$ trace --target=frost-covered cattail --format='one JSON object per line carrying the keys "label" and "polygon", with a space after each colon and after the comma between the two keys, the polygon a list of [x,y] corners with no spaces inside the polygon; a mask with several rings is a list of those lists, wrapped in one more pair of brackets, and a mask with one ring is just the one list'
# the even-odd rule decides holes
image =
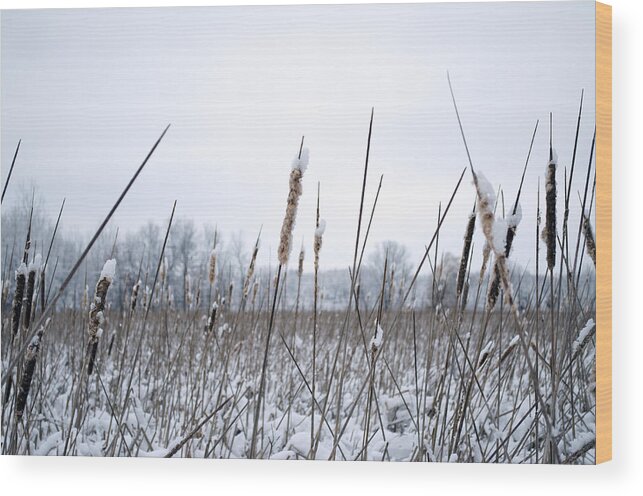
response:
{"label": "frost-covered cattail", "polygon": [[546,202],[545,225],[542,235],[544,241],[547,249],[546,257],[548,269],[552,270],[555,266],[556,260],[556,203],[557,192],[556,179],[557,157],[555,150],[550,147],[550,158],[546,172]]}
{"label": "frost-covered cattail", "polygon": [[15,414],[18,419],[22,418],[25,408],[32,381],[36,363],[40,348],[41,342],[45,329],[49,322],[48,318],[46,324],[40,328],[29,344],[25,353],[22,375],[19,385],[16,401]]}
{"label": "frost-covered cattail", "polygon": [[207,328],[208,332],[212,332],[216,319],[218,307],[218,305],[216,301],[212,303],[212,304],[210,313],[207,324]]}
{"label": "frost-covered cattail", "polygon": [[[505,223],[496,222],[493,210],[495,201],[495,192],[493,188],[486,178],[479,172],[474,175],[474,184],[476,188],[478,197],[478,208],[479,216],[485,238],[487,242],[485,248],[494,254],[496,260],[494,264],[494,273],[492,277],[498,276],[502,277],[507,275],[499,273],[504,266],[507,227]],[[495,298],[488,292],[487,305],[487,310],[491,310],[495,304]],[[483,270],[486,266],[486,260],[483,264]]]}
{"label": "frost-covered cattail", "polygon": [[308,165],[309,153],[307,148],[302,148],[298,156],[293,162],[289,180],[289,190],[285,215],[281,230],[279,247],[278,248],[278,257],[279,263],[283,266],[287,265],[292,243],[292,236],[295,223],[299,200],[302,194],[302,186],[301,181]]}
{"label": "frost-covered cattail", "polygon": [[475,225],[475,212],[472,212],[469,216],[467,227],[465,232],[464,241],[460,265],[457,277],[456,293],[459,298],[462,293],[464,286],[466,276],[467,268]]}
{"label": "frost-covered cattail", "polygon": [[[507,259],[511,252],[512,243],[516,233],[517,228],[522,218],[522,212],[520,204],[516,204],[515,213],[513,214],[506,220],[507,226],[506,238],[504,246],[504,254]],[[500,289],[500,272],[497,260],[494,264],[494,268],[487,296],[487,304],[489,309],[492,309],[496,304]]]}
{"label": "frost-covered cattail", "polygon": [[596,267],[596,248],[594,236],[592,228],[588,217],[583,214],[583,228],[585,236],[585,243],[587,252]]}
{"label": "frost-covered cattail", "polygon": [[42,261],[41,255],[37,254],[29,265],[26,286],[26,293],[25,293],[23,306],[24,314],[22,321],[23,325],[23,329],[27,330],[29,328],[31,321],[31,315],[36,279],[41,267]]}
{"label": "frost-covered cattail", "polygon": [[370,343],[371,352],[374,357],[378,352],[381,348],[383,340],[383,330],[380,325],[376,319],[375,324],[375,331]]}
{"label": "frost-covered cattail", "polygon": [[326,222],[324,219],[320,219],[316,228],[314,238],[314,267],[317,272],[319,268],[319,256],[322,245],[323,235],[325,231],[326,226]]}
{"label": "frost-covered cattail", "polygon": [[96,286],[94,299],[90,307],[88,332],[89,336],[88,347],[88,375],[92,374],[99,339],[104,330],[101,327],[104,321],[104,312],[106,301],[107,292],[115,276],[116,268],[116,259],[109,259],[104,265]]}
{"label": "frost-covered cattail", "polygon": [[12,309],[12,336],[15,337],[19,329],[21,315],[24,295],[28,270],[27,266],[23,261],[18,268],[15,273],[16,286],[14,294]]}
{"label": "frost-covered cattail", "polygon": [[209,260],[209,264],[208,279],[210,286],[213,286],[215,281],[216,275],[217,250],[213,249],[210,254]]}

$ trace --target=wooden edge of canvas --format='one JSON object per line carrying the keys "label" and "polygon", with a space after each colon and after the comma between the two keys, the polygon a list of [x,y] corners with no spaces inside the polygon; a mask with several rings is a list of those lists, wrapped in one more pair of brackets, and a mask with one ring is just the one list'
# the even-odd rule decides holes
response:
{"label": "wooden edge of canvas", "polygon": [[612,457],[612,6],[596,2],[596,182],[597,194],[596,217],[596,316],[597,320],[596,327],[596,463],[608,462]]}

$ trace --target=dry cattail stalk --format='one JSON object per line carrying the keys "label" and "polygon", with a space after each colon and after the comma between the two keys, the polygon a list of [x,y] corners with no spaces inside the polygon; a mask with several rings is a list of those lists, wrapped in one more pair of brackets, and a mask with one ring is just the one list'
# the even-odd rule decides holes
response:
{"label": "dry cattail stalk", "polygon": [[99,339],[103,331],[101,327],[104,321],[104,314],[107,292],[115,276],[116,266],[116,259],[110,259],[105,263],[96,286],[94,300],[90,307],[88,332],[89,336],[87,355],[88,353],[88,375],[92,374]]}
{"label": "dry cattail stalk", "polygon": [[549,270],[553,270],[556,262],[556,200],[557,194],[556,177],[557,159],[556,152],[550,147],[550,159],[547,167],[546,176],[546,202],[545,225],[542,234],[543,239],[546,244],[547,251],[546,255],[547,265]]}
{"label": "dry cattail stalk", "polygon": [[44,325],[40,327],[35,336],[33,337],[26,350],[23,368],[22,377],[19,384],[18,393],[16,400],[15,414],[18,419],[22,418],[26,404],[32,381],[36,363],[40,348],[42,337],[49,322],[49,318]]}
{"label": "dry cattail stalk", "polygon": [[587,252],[596,267],[596,249],[595,240],[592,228],[589,220],[587,216],[583,213],[583,228],[585,236],[585,243]]}
{"label": "dry cattail stalk", "polygon": [[457,278],[456,293],[459,298],[462,293],[466,276],[467,268],[471,247],[475,224],[475,212],[472,212],[469,217],[465,234],[461,260]]}
{"label": "dry cattail stalk", "polygon": [[22,321],[23,327],[24,330],[28,330],[31,322],[31,314],[34,295],[36,277],[40,269],[42,261],[40,253],[34,257],[34,261],[29,264],[26,286],[26,292],[24,298],[23,308],[24,314]]}
{"label": "dry cattail stalk", "polygon": [[16,286],[14,294],[12,309],[12,336],[15,337],[19,328],[21,315],[27,275],[28,271],[27,266],[23,261],[18,268],[15,273]]}
{"label": "dry cattail stalk", "polygon": [[287,265],[292,243],[292,236],[295,223],[299,200],[302,194],[302,186],[301,181],[308,165],[309,153],[307,148],[302,148],[298,156],[293,162],[289,180],[289,193],[287,199],[287,205],[284,219],[281,230],[278,252],[278,257],[279,263],[283,266]]}

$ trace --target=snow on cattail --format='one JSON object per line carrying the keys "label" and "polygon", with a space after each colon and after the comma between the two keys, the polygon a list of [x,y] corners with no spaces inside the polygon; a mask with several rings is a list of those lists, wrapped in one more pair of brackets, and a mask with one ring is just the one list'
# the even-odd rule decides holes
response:
{"label": "snow on cattail", "polygon": [[594,334],[595,328],[595,324],[594,320],[590,318],[587,322],[585,326],[580,331],[577,338],[572,345],[572,352],[573,358],[576,358],[582,351],[592,338]]}
{"label": "snow on cattail", "polygon": [[375,331],[370,343],[371,352],[375,355],[379,351],[382,345],[383,339],[383,330],[378,321],[376,319],[375,326]]}
{"label": "snow on cattail", "polygon": [[320,219],[316,228],[314,238],[314,257],[315,269],[318,270],[319,264],[319,255],[322,245],[322,241],[323,235],[325,231],[326,226],[326,222],[324,219]]}
{"label": "snow on cattail", "polygon": [[212,332],[214,324],[215,324],[217,314],[218,306],[217,302],[216,301],[212,303],[210,314],[208,318],[207,327],[208,332]]}
{"label": "snow on cattail", "polygon": [[25,353],[22,375],[19,385],[17,394],[15,412],[16,418],[20,419],[23,416],[35,369],[37,358],[40,350],[41,342],[46,326],[50,323],[50,318],[45,323],[37,332],[30,342]]}
{"label": "snow on cattail", "polygon": [[96,286],[94,299],[90,307],[88,332],[89,336],[87,355],[88,353],[88,375],[92,375],[99,338],[103,331],[101,327],[104,321],[104,313],[107,293],[110,286],[114,279],[116,270],[116,260],[112,259],[107,261],[104,265],[100,275],[99,280]]}
{"label": "snow on cattail", "polygon": [[292,236],[294,228],[299,200],[302,194],[302,186],[301,182],[304,173],[307,168],[309,153],[307,149],[303,147],[299,155],[293,162],[289,180],[289,194],[288,194],[286,211],[281,230],[278,252],[278,259],[281,265],[285,266],[287,264],[291,249],[292,241]]}
{"label": "snow on cattail", "polygon": [[474,176],[474,182],[477,192],[477,197],[478,213],[485,238],[491,243],[493,244],[494,226],[494,215],[493,210],[496,199],[494,189],[491,184],[482,173],[478,172]]}
{"label": "snow on cattail", "polygon": [[[498,221],[496,223],[497,229],[504,237],[504,255],[508,258],[511,252],[512,245],[516,232],[518,226],[522,218],[522,210],[520,204],[516,204],[515,212],[505,220],[504,225]],[[492,275],[492,277],[487,295],[487,305],[490,310],[495,306],[500,290],[500,274],[498,264],[496,261]]]}

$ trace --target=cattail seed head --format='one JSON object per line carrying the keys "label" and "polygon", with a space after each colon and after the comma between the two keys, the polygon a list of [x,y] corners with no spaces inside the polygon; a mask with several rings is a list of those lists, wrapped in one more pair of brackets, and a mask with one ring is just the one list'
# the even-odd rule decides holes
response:
{"label": "cattail seed head", "polygon": [[461,295],[463,290],[465,281],[467,268],[475,226],[475,220],[476,216],[475,213],[470,213],[464,238],[464,242],[458,275],[457,274],[456,293],[458,297]]}
{"label": "cattail seed head", "polygon": [[280,241],[278,251],[278,259],[280,264],[284,266],[287,264],[291,249],[292,241],[292,236],[294,228],[299,200],[302,194],[302,186],[301,181],[308,164],[308,150],[303,148],[300,154],[293,162],[289,180],[289,194],[288,194],[286,211],[280,234]]}
{"label": "cattail seed head", "polygon": [[254,274],[255,266],[259,248],[259,242],[257,239],[252,255],[244,283],[243,290],[243,296],[245,299],[248,295],[249,290],[251,281]]}
{"label": "cattail seed head", "polygon": [[104,321],[104,314],[107,292],[115,276],[116,264],[116,259],[111,259],[106,262],[103,268],[96,286],[94,299],[90,307],[88,332],[89,336],[88,347],[88,375],[92,374],[97,347],[100,336],[103,332],[101,327]]}
{"label": "cattail seed head", "polygon": [[15,337],[18,332],[19,328],[26,283],[28,270],[26,263],[21,263],[15,273],[16,286],[14,294],[12,309],[12,336]]}
{"label": "cattail seed head", "polygon": [[302,244],[299,255],[298,264],[298,276],[301,277],[303,273],[304,262],[305,254],[305,250],[303,244]]}
{"label": "cattail seed head", "polygon": [[585,238],[585,243],[587,252],[596,267],[596,248],[594,236],[592,228],[588,217],[583,214],[583,227]]}
{"label": "cattail seed head", "polygon": [[546,202],[545,225],[542,236],[546,244],[547,251],[546,256],[548,269],[552,270],[555,266],[556,260],[556,203],[557,192],[556,179],[557,157],[555,152],[552,148],[550,155],[550,160],[547,166],[546,175]]}
{"label": "cattail seed head", "polygon": [[315,270],[318,271],[319,267],[319,256],[322,245],[323,235],[325,231],[326,225],[326,221],[323,219],[319,219],[317,227],[315,231],[314,240],[314,260]]}
{"label": "cattail seed head", "polygon": [[213,249],[210,254],[209,260],[209,264],[208,279],[210,286],[214,285],[216,274],[217,249]]}

